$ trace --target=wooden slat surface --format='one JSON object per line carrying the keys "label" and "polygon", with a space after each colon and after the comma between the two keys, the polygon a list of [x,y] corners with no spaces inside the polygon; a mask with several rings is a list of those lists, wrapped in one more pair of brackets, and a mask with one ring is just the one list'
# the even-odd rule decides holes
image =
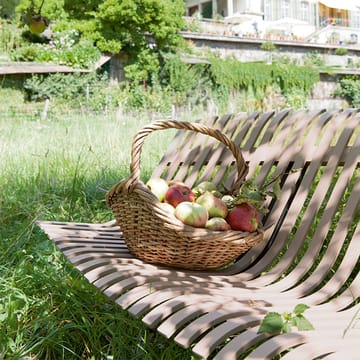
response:
{"label": "wooden slat surface", "polygon": [[[286,359],[335,358],[356,358],[360,331],[360,308],[356,301],[360,296],[359,254],[360,228],[359,222],[360,196],[360,115],[356,109],[329,112],[286,109],[278,112],[229,115],[209,119],[209,123],[224,130],[236,142],[242,146],[243,154],[249,165],[249,176],[255,176],[256,183],[262,185],[271,173],[282,174],[282,190],[280,199],[268,202],[271,212],[264,218],[267,228],[265,241],[249,251],[228,268],[217,271],[188,271],[147,264],[133,257],[128,251],[120,229],[114,221],[103,224],[91,224],[38,221],[39,225],[73,265],[97,288],[147,325],[204,358],[234,359],[249,350],[248,359],[269,359],[283,352]],[[221,181],[234,160],[227,150],[214,140],[204,142],[204,137],[179,131],[153,175],[179,179],[192,185],[213,175],[214,181]],[[270,311],[291,311],[298,302],[310,305],[306,314],[316,330],[273,336],[258,333],[258,327],[265,314]],[[230,174],[225,184],[228,188],[234,179],[234,172]]]}

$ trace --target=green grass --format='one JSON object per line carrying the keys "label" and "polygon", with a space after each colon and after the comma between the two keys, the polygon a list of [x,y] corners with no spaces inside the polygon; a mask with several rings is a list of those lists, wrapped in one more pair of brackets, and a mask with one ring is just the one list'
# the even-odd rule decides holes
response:
{"label": "green grass", "polygon": [[[105,204],[104,191],[121,179],[129,175],[129,165],[132,136],[150,119],[138,117],[122,119],[112,117],[98,117],[86,118],[80,116],[52,122],[36,122],[17,117],[12,121],[0,119],[0,326],[0,359],[192,359],[191,353],[143,326],[139,320],[133,318],[89,284],[67,261],[35,224],[36,219],[79,221],[105,221],[112,218],[112,214]],[[142,161],[142,179],[147,178],[167,146],[171,130],[151,134],[144,145]]]}

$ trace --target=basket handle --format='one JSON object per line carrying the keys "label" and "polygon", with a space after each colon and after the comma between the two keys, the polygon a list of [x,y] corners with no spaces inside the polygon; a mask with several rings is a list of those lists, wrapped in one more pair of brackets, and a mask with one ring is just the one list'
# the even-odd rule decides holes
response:
{"label": "basket handle", "polygon": [[110,195],[120,192],[120,186],[122,192],[125,186],[128,193],[132,192],[140,178],[140,160],[142,147],[146,137],[151,133],[155,131],[164,130],[172,128],[179,129],[183,129],[198,132],[213,137],[227,146],[231,151],[236,161],[237,169],[237,178],[233,185],[232,190],[236,190],[239,189],[248,171],[248,167],[244,159],[238,146],[227,136],[217,129],[211,128],[207,126],[196,123],[172,120],[158,120],[149,125],[145,126],[135,134],[132,145],[130,170],[131,174],[125,183],[121,182],[114,186],[110,191]]}

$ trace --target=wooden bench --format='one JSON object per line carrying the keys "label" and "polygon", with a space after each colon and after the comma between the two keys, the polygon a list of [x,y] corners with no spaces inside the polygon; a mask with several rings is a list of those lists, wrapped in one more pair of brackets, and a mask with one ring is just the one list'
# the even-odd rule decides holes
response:
{"label": "wooden bench", "polygon": [[[359,359],[360,321],[360,276],[359,272],[360,234],[359,218],[360,182],[360,114],[357,110],[327,111],[287,110],[276,112],[240,114],[209,119],[207,124],[221,129],[240,145],[249,166],[248,178],[254,178],[259,186],[271,175],[281,174],[281,198],[269,201],[270,212],[264,217],[265,240],[240,257],[233,265],[219,271],[188,271],[149,264],[135,258],[128,252],[119,228],[114,221],[102,224],[71,223],[44,221],[37,222],[71,263],[97,288],[150,327],[204,358],[225,359],[245,358],[254,359],[266,359],[281,354],[283,359]],[[202,135],[178,131],[167,152],[153,173],[153,177],[176,178],[191,186],[197,181],[208,178],[218,168],[214,181],[220,180],[233,159],[224,148],[218,147],[213,152],[211,146],[203,146]],[[300,331],[295,328],[289,333],[273,334],[257,332],[261,321],[268,312],[291,312],[299,302],[310,306],[304,315],[314,325],[314,330]]]}

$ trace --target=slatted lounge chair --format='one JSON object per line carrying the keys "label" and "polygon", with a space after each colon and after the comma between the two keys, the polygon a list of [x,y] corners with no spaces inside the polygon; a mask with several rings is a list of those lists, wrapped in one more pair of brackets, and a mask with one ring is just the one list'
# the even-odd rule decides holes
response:
{"label": "slatted lounge chair", "polygon": [[[207,124],[224,130],[241,148],[249,166],[248,178],[254,178],[259,186],[271,175],[281,174],[281,197],[277,200],[268,199],[269,213],[264,217],[265,239],[243,255],[229,267],[215,271],[194,271],[169,268],[146,263],[133,257],[128,251],[122,238],[121,230],[115,221],[99,224],[71,223],[48,221],[38,221],[39,225],[55,243],[69,261],[97,288],[148,326],[204,358],[225,359],[247,358],[252,359],[272,358],[281,353],[282,359],[360,359],[360,276],[359,272],[360,234],[359,218],[360,182],[360,114],[358,110],[327,111],[287,110],[276,112],[241,114],[209,119]],[[167,179],[176,178],[192,186],[195,182],[208,177],[218,167],[214,181],[220,181],[232,159],[220,146],[214,151],[202,148],[202,135],[179,131],[153,174]],[[258,332],[260,323],[268,312],[291,312],[300,303],[310,306],[304,315],[314,325],[314,330],[300,331],[294,327],[290,333],[274,334]]]}

